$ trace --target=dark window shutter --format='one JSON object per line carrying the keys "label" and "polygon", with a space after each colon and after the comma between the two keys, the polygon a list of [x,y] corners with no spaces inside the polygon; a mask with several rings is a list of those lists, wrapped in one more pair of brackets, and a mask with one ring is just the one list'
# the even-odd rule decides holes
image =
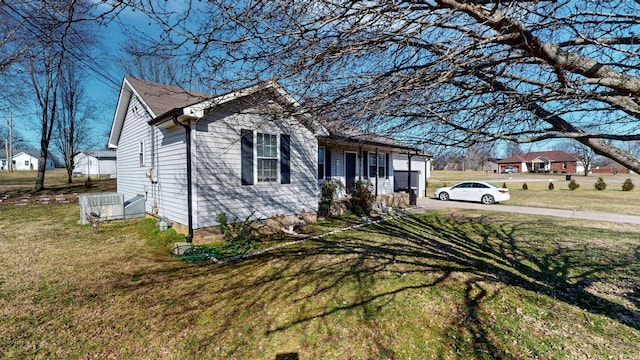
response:
{"label": "dark window shutter", "polygon": [[390,158],[391,154],[389,153],[388,153],[384,156],[386,157],[385,172],[385,178],[389,179],[390,165]]}
{"label": "dark window shutter", "polygon": [[281,184],[290,184],[290,135],[286,135],[282,134],[280,141],[280,151],[281,173]]}
{"label": "dark window shutter", "polygon": [[253,131],[251,130],[241,129],[241,181],[242,185],[254,185],[253,172]]}
{"label": "dark window shutter", "polygon": [[325,148],[325,179],[331,179],[331,151],[327,148]]}
{"label": "dark window shutter", "polygon": [[363,170],[364,174],[363,175],[364,179],[368,179],[369,172],[368,163],[368,153],[367,151],[363,151],[363,160],[362,158],[363,164]]}

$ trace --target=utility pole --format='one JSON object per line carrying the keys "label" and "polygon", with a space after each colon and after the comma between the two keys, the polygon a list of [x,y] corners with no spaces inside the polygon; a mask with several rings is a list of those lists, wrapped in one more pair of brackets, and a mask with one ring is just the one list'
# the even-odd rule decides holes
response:
{"label": "utility pole", "polygon": [[7,157],[8,170],[9,172],[13,172],[13,159],[12,161],[13,154],[12,133],[12,113],[13,112],[9,111],[9,118],[8,122],[9,128],[9,144],[8,148]]}
{"label": "utility pole", "polygon": [[[5,149],[7,160],[5,160],[6,162],[6,169],[8,173],[8,164],[10,160],[8,160],[9,158],[8,153],[9,155],[9,152],[8,139],[5,139]],[[3,170],[5,169],[3,166]]]}

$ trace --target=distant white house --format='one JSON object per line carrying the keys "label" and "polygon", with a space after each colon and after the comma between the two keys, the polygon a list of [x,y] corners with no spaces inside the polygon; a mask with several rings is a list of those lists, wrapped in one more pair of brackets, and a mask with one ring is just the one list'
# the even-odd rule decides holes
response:
{"label": "distant white house", "polygon": [[5,171],[3,170],[8,170],[8,166],[7,163],[6,158],[0,158],[0,170]]}
{"label": "distant white house", "polygon": [[117,172],[117,168],[116,151],[108,150],[83,150],[74,157],[74,162],[73,177],[103,177],[107,176],[111,178],[116,178]]}
{"label": "distant white house", "polygon": [[[13,170],[19,171],[32,170],[38,170],[38,164],[40,156],[39,151],[25,150],[14,151],[15,153],[12,158],[13,160]],[[51,156],[48,156],[46,162],[46,170],[50,170],[55,168],[55,163]]]}

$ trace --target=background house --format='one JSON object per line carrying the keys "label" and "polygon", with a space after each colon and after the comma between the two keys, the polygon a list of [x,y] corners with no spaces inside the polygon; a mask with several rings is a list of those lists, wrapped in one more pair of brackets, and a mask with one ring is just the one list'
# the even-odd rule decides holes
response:
{"label": "background house", "polygon": [[595,174],[629,174],[634,173],[624,166],[617,162],[610,159],[602,158],[601,160],[596,162],[592,165],[591,172]]}
{"label": "background house", "polygon": [[551,150],[549,151],[533,152],[512,156],[498,161],[499,171],[506,167],[512,167],[518,169],[519,172],[540,172],[563,173],[575,174],[580,171],[578,164],[579,160],[576,156],[561,150]]}
{"label": "background house", "polygon": [[[15,150],[12,158],[13,160],[13,170],[17,171],[34,170],[38,170],[38,165],[40,157],[40,152],[35,150]],[[50,170],[55,168],[55,162],[52,156],[48,155],[46,162],[46,170]]]}
{"label": "background house", "polygon": [[482,165],[482,166],[481,170],[495,173],[498,172],[500,167],[498,163],[501,159],[499,158],[493,157],[489,157]]}
{"label": "background house", "polygon": [[110,150],[82,150],[74,158],[74,162],[73,177],[94,177],[96,178],[103,177],[115,178],[117,173],[116,158],[116,151]]}

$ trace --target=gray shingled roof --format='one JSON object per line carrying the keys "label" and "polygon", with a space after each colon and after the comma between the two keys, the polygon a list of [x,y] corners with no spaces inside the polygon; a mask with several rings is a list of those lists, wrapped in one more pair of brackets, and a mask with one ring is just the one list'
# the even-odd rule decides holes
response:
{"label": "gray shingled roof", "polygon": [[548,160],[552,162],[571,162],[580,160],[576,156],[561,150],[553,150],[551,151],[530,152],[528,153],[519,155],[515,155],[498,161],[499,164],[510,163],[514,163],[529,162],[534,160],[537,158],[543,158]]}
{"label": "gray shingled roof", "polygon": [[116,151],[110,150],[82,150],[84,151],[79,151],[81,152],[94,157],[97,158],[116,158]]}
{"label": "gray shingled roof", "polygon": [[424,152],[420,149],[389,137],[373,133],[362,131],[348,125],[326,119],[321,121],[330,134],[328,140],[340,140],[348,142],[379,146],[396,148],[419,153],[422,155],[430,156],[430,154]]}
{"label": "gray shingled roof", "polygon": [[[212,98],[212,96],[202,93],[191,91],[177,87],[169,86],[130,77],[126,77],[127,80],[143,99],[145,103],[149,106],[156,116],[159,116],[177,108],[183,108]],[[423,152],[421,150],[402,142],[389,137],[363,131],[347,126],[335,121],[327,120],[321,120],[322,125],[329,131],[331,140],[339,140],[364,144],[397,148],[410,151]]]}
{"label": "gray shingled roof", "polygon": [[212,97],[206,94],[175,87],[137,79],[133,77],[126,77],[126,79],[133,87],[139,95],[143,98],[145,103],[149,106],[156,116],[162,115],[171,110],[184,107],[201,102]]}

